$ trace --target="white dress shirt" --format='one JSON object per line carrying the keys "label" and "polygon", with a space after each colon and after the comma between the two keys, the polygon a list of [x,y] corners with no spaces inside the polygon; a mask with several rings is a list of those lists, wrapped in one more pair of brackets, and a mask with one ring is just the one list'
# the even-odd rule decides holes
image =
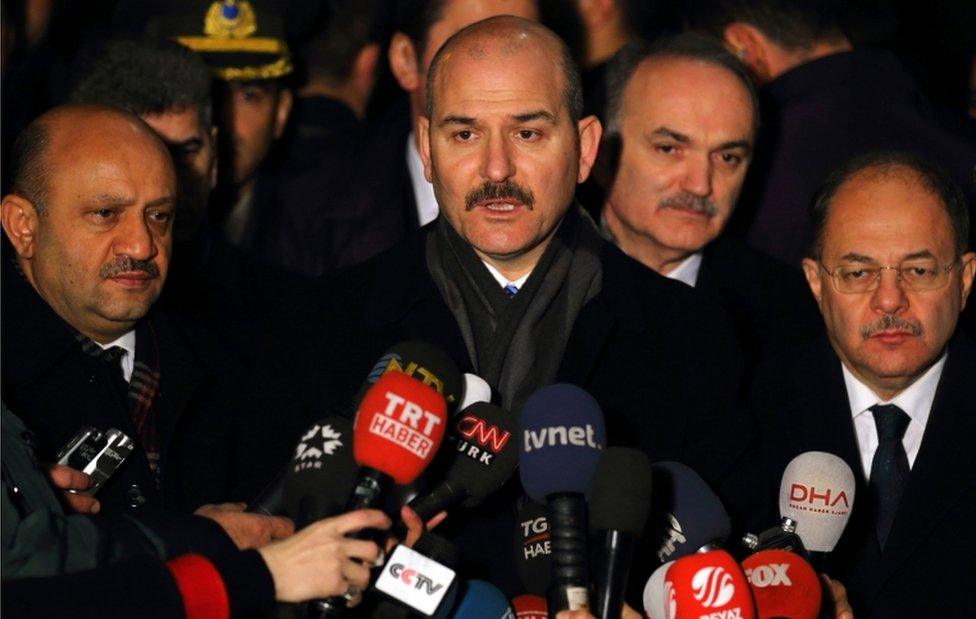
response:
{"label": "white dress shirt", "polygon": [[672,270],[666,274],[668,278],[683,282],[689,286],[695,287],[702,260],[702,254],[700,251],[690,255],[680,263]]}
{"label": "white dress shirt", "polygon": [[946,353],[941,358],[909,387],[889,401],[883,401],[866,385],[857,379],[846,367],[842,365],[844,379],[853,418],[860,455],[866,479],[870,479],[872,461],[879,442],[873,413],[868,409],[877,404],[892,404],[897,406],[911,418],[902,441],[911,469],[918,454],[937,388],[946,360]]}
{"label": "white dress shirt", "polygon": [[423,163],[415,142],[414,134],[411,132],[408,137],[406,154],[408,169],[416,205],[419,225],[423,226],[437,218],[439,210],[432,184],[425,179]]}
{"label": "white dress shirt", "polygon": [[120,359],[123,375],[126,382],[130,382],[134,367],[134,360],[136,345],[136,337],[134,329],[126,333],[116,340],[107,344],[95,343],[104,350],[117,346],[123,349],[124,351]]}
{"label": "white dress shirt", "polygon": [[531,271],[525,275],[515,280],[509,280],[502,275],[499,271],[486,262],[482,261],[491,274],[501,287],[505,288],[510,285],[514,286],[518,291],[523,286],[531,273]]}

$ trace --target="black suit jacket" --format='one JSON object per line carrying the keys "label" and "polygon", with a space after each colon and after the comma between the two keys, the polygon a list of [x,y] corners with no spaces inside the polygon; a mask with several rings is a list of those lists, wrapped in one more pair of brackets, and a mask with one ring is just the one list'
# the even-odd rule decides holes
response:
{"label": "black suit jacket", "polygon": [[828,573],[844,582],[857,617],[957,617],[973,615],[971,554],[976,547],[976,452],[970,443],[976,431],[971,384],[976,373],[976,344],[959,332],[949,346],[948,357],[919,451],[884,551],[878,549],[867,485],[860,458],[840,363],[825,337],[807,346],[802,351],[769,365],[760,373],[753,399],[759,422],[763,455],[771,471],[779,476],[792,458],[809,450],[827,451],[843,458],[855,473],[857,488],[851,518],[837,547],[828,560]]}

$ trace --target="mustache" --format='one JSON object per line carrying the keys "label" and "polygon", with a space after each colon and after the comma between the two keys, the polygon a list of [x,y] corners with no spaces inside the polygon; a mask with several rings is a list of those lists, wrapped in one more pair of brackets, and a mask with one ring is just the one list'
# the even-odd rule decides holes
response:
{"label": "mustache", "polygon": [[923,332],[923,328],[919,322],[905,319],[894,315],[886,315],[882,316],[876,321],[868,325],[862,326],[859,331],[862,338],[868,338],[888,330],[904,331],[916,336],[920,336]]}
{"label": "mustache", "polygon": [[671,207],[682,208],[702,213],[708,216],[713,216],[717,214],[717,207],[712,201],[707,198],[687,193],[681,193],[674,196],[663,198],[659,203],[659,208]]}
{"label": "mustache", "polygon": [[152,261],[146,260],[138,260],[126,255],[121,255],[101,267],[99,274],[102,278],[106,279],[111,278],[126,272],[142,271],[155,278],[159,276],[159,269]]}
{"label": "mustache", "polygon": [[525,205],[531,211],[535,202],[533,193],[527,189],[510,180],[506,180],[500,183],[486,182],[466,195],[465,202],[466,210],[471,210],[477,203],[488,200],[510,199]]}

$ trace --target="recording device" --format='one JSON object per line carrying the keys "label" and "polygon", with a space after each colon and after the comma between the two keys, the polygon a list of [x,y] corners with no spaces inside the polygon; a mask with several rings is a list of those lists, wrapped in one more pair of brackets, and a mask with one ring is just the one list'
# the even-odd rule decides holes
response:
{"label": "recording device", "polygon": [[855,478],[851,469],[843,459],[830,453],[811,451],[799,455],[788,464],[783,474],[779,496],[780,516],[796,522],[795,530],[807,551],[826,553],[833,550],[847,525],[855,497]]}
{"label": "recording device", "polygon": [[527,592],[539,596],[544,596],[549,583],[551,571],[551,540],[546,512],[546,506],[535,501],[526,496],[521,496],[517,503],[517,523],[518,531],[516,537],[516,563],[521,582]]}
{"label": "recording device", "polygon": [[591,609],[587,549],[587,512],[585,499],[606,440],[603,414],[595,399],[581,388],[567,384],[556,384],[538,389],[525,403],[519,419],[519,434],[521,438],[519,470],[523,488],[532,499],[546,504],[551,547],[551,575],[547,593],[547,604],[551,615],[563,610]]}
{"label": "recording device", "polygon": [[785,550],[772,549],[761,551],[746,558],[741,565],[751,588],[756,606],[758,619],[771,619],[775,617],[788,617],[792,619],[817,619],[821,610],[822,596],[822,584],[816,573],[809,563],[797,554]]}
{"label": "recording device", "polygon": [[[352,454],[353,429],[350,420],[339,417],[328,417],[312,425],[305,431],[296,445],[292,460],[286,468],[281,485],[281,512],[296,521],[329,517],[340,513],[345,502],[351,493],[358,469]],[[326,506],[313,509],[309,497],[320,497],[317,504]],[[307,505],[302,509],[303,500]]]}
{"label": "recording device", "polygon": [[796,533],[796,522],[788,517],[784,517],[779,525],[766,530],[758,534],[746,533],[741,540],[743,547],[751,553],[774,549],[789,551],[801,556],[809,562],[810,559],[801,539]]}
{"label": "recording device", "polygon": [[[645,613],[649,619],[670,619],[670,611],[669,604],[671,599],[665,597],[665,580],[668,570],[675,561],[669,561],[659,567],[652,573],[647,582],[643,591],[642,600]],[[668,591],[673,594],[673,587]]]}
{"label": "recording device", "polygon": [[594,615],[599,619],[620,618],[637,537],[643,533],[650,508],[652,480],[651,465],[645,453],[636,449],[611,446],[602,452],[593,477],[588,498],[590,528],[594,542]]}
{"label": "recording device", "polygon": [[397,344],[386,351],[374,365],[361,388],[356,401],[361,402],[367,391],[385,374],[392,371],[398,372],[414,378],[443,396],[446,402],[447,410],[453,413],[462,399],[462,393],[466,383],[453,360],[441,349],[428,343],[419,341],[410,341]]}
{"label": "recording device", "polygon": [[[394,561],[392,555],[384,563],[385,568],[370,591],[382,591],[385,595],[368,597],[364,601],[364,609],[359,615],[379,619],[410,619],[419,615],[429,616],[410,603],[407,598],[412,599],[417,596],[436,596],[441,598],[433,615],[433,619],[443,619],[449,616],[456,602],[459,581],[456,576],[459,555],[457,547],[451,541],[434,533],[423,532],[410,551],[420,556],[410,565],[397,558],[396,562],[403,565],[403,569],[397,568],[396,583],[388,583],[381,587],[380,581],[394,575],[389,571]],[[447,569],[451,575],[444,572],[439,577],[425,567],[425,562],[432,561]],[[439,586],[448,580],[452,581],[446,590]]]}
{"label": "recording device", "polygon": [[652,521],[648,531],[659,562],[681,558],[722,543],[731,532],[731,521],[720,500],[699,475],[685,465],[675,462],[659,462],[652,465],[652,482],[654,490],[652,497]]}
{"label": "recording device", "polygon": [[[450,567],[427,554],[403,545],[398,545],[387,559],[382,571],[375,584],[377,590],[393,598],[398,602],[427,616],[433,616],[446,598],[456,577],[456,572]],[[391,613],[382,611],[378,608],[379,614],[386,616]],[[452,551],[456,559],[456,548]]]}
{"label": "recording device", "polygon": [[514,614],[508,601],[499,589],[486,581],[478,580],[469,580],[462,583],[458,595],[458,601],[450,615],[459,619],[512,619]]}
{"label": "recording device", "polygon": [[738,619],[755,619],[756,615],[749,585],[740,567],[729,553],[723,550],[712,550],[686,556],[675,561],[668,569],[665,577],[664,596],[669,619],[699,619],[703,617],[734,617]]}
{"label": "recording device", "polygon": [[548,610],[545,599],[538,595],[528,594],[524,594],[511,599],[511,605],[517,619],[548,619]]}
{"label": "recording device", "polygon": [[88,489],[82,491],[73,489],[68,491],[79,495],[93,496],[121,465],[134,449],[134,443],[129,437],[114,427],[103,433],[91,426],[83,426],[69,442],[57,453],[56,462],[87,474],[91,479],[91,484]]}
{"label": "recording device", "polygon": [[485,380],[479,376],[469,373],[463,373],[463,397],[455,409],[461,412],[477,402],[491,402],[492,394],[491,388]]}

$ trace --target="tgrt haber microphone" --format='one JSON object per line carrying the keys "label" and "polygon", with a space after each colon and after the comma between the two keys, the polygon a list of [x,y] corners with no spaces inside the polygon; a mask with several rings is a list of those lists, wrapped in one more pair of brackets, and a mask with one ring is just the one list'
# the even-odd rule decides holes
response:
{"label": "tgrt haber microphone", "polygon": [[758,619],[771,619],[779,617],[787,617],[791,619],[817,619],[820,613],[822,597],[821,582],[813,568],[799,555],[783,550],[772,549],[758,552],[746,558],[741,565],[751,587],[756,606]]}
{"label": "tgrt haber microphone", "polygon": [[539,389],[525,402],[519,421],[520,438],[520,477],[525,491],[534,500],[546,503],[551,546],[552,573],[547,591],[547,602],[551,615],[563,610],[590,609],[587,549],[587,513],[585,499],[605,441],[605,429],[602,411],[593,397],[579,387],[566,384],[556,384]]}
{"label": "tgrt haber microphone", "polygon": [[514,614],[507,600],[499,589],[490,583],[479,580],[469,580],[461,584],[458,593],[458,600],[450,616],[460,619],[512,619]]}
{"label": "tgrt haber microphone", "polygon": [[666,603],[669,608],[669,619],[723,619],[727,618],[744,619],[754,619],[756,615],[749,585],[741,569],[730,554],[723,550],[713,550],[687,556],[677,560],[670,566],[665,577],[665,589]]}
{"label": "tgrt haber microphone", "polygon": [[517,521],[518,533],[516,537],[516,563],[522,585],[528,593],[544,597],[549,583],[551,571],[551,540],[545,506],[523,495],[517,502]]}
{"label": "tgrt haber microphone", "polygon": [[675,462],[659,462],[652,465],[654,492],[652,496],[652,525],[649,529],[649,535],[655,535],[660,541],[652,544],[657,550],[657,558],[662,562],[687,556],[713,544],[721,543],[727,538],[731,530],[730,519],[720,500],[696,472],[685,465]]}
{"label": "tgrt haber microphone", "polygon": [[593,571],[595,579],[594,614],[598,619],[620,618],[637,536],[643,533],[650,507],[652,478],[651,465],[645,453],[637,449],[618,447],[609,447],[603,451],[594,474],[588,499],[590,528],[596,541]]}
{"label": "tgrt haber microphone", "polygon": [[829,552],[833,550],[841,536],[849,520],[855,496],[855,479],[852,470],[843,459],[830,453],[811,451],[799,455],[787,465],[782,478],[779,497],[780,513],[783,518],[789,518],[796,523],[796,531],[808,551],[819,552]]}
{"label": "tgrt haber microphone", "polygon": [[672,612],[670,608],[670,603],[673,599],[673,588],[666,589],[666,584],[665,580],[668,570],[675,561],[668,561],[656,569],[649,578],[644,588],[642,598],[645,614],[650,619],[670,619]]}
{"label": "tgrt haber microphone", "polygon": [[386,351],[374,365],[361,389],[357,401],[361,401],[367,391],[380,377],[389,372],[394,371],[410,376],[432,388],[444,397],[448,411],[453,412],[461,400],[465,383],[456,365],[447,353],[433,345],[418,341],[398,343]]}
{"label": "tgrt haber microphone", "polygon": [[463,373],[463,380],[464,385],[462,398],[455,410],[462,411],[474,404],[478,402],[491,402],[492,393],[490,387],[486,381],[479,376],[468,373]]}
{"label": "tgrt haber microphone", "polygon": [[548,619],[548,611],[545,599],[538,595],[524,594],[511,599],[511,605],[517,619]]}

